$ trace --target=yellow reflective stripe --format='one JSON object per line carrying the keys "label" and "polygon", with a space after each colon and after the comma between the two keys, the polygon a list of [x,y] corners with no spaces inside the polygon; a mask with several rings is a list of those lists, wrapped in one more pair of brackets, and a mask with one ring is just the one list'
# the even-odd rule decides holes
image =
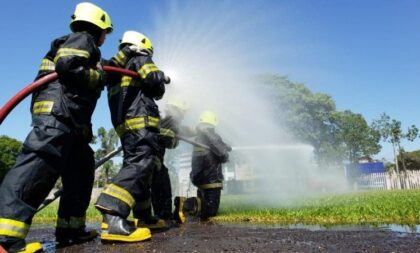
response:
{"label": "yellow reflective stripe", "polygon": [[93,89],[96,88],[98,82],[100,78],[100,75],[98,71],[93,69],[89,69],[89,88]]}
{"label": "yellow reflective stripe", "polygon": [[139,202],[136,203],[136,209],[142,210],[147,209],[151,207],[151,200],[149,197],[149,199]]}
{"label": "yellow reflective stripe", "polygon": [[159,123],[160,118],[149,116],[147,116],[147,121],[145,120],[146,118],[144,117],[137,117],[129,119],[128,119],[123,123],[116,127],[115,129],[117,133],[120,137],[124,135],[127,132],[136,130],[147,127],[153,127],[157,128]]}
{"label": "yellow reflective stripe", "polygon": [[44,58],[43,60],[42,58],[41,64],[39,68],[40,71],[53,71],[55,70],[55,66],[54,62],[48,59],[49,58]]}
{"label": "yellow reflective stripe", "polygon": [[194,146],[193,148],[193,152],[204,152],[208,151],[208,150],[202,147]]}
{"label": "yellow reflective stripe", "polygon": [[15,220],[0,218],[0,235],[2,235],[20,238],[25,238],[27,234],[29,229],[29,225],[23,222]]}
{"label": "yellow reflective stripe", "polygon": [[126,87],[130,86],[135,87],[140,87],[143,85],[140,82],[136,81],[133,82],[131,77],[127,76],[123,76],[121,82],[121,87]]}
{"label": "yellow reflective stripe", "polygon": [[221,183],[212,183],[208,184],[205,184],[196,186],[200,189],[208,189],[219,188],[223,188],[223,184]]}
{"label": "yellow reflective stripe", "polygon": [[54,101],[37,101],[39,102],[35,102],[33,106],[33,114],[50,113],[51,113],[54,103]]}
{"label": "yellow reflective stripe", "polygon": [[131,77],[127,76],[123,76],[122,79],[121,83],[121,87],[124,87],[129,86],[132,79]]}
{"label": "yellow reflective stripe", "polygon": [[202,210],[201,205],[202,205],[201,202],[202,202],[201,199],[202,198],[196,197],[197,203],[197,214],[195,215],[200,215],[201,213],[201,208]]}
{"label": "yellow reflective stripe", "polygon": [[84,50],[77,49],[71,48],[60,48],[57,52],[57,53],[54,59],[54,63],[57,63],[58,59],[62,57],[71,56],[77,56],[81,57],[88,58],[90,57],[90,53],[88,51]]}
{"label": "yellow reflective stripe", "polygon": [[145,79],[149,73],[157,71],[159,71],[159,69],[155,64],[151,63],[147,64],[144,64],[138,71],[138,73],[142,79]]}
{"label": "yellow reflective stripe", "polygon": [[164,128],[160,128],[160,135],[162,135],[166,137],[175,138],[175,133],[170,129]]}
{"label": "yellow reflective stripe", "polygon": [[109,195],[120,200],[124,202],[132,208],[134,206],[135,202],[135,201],[131,194],[126,190],[114,184],[109,184],[102,193]]}
{"label": "yellow reflective stripe", "polygon": [[148,116],[148,126],[155,127],[157,127],[160,120],[160,118],[156,117]]}
{"label": "yellow reflective stripe", "polygon": [[114,58],[117,62],[119,64],[122,66],[124,66],[126,63],[127,58],[125,54],[121,51],[119,51],[114,57]]}

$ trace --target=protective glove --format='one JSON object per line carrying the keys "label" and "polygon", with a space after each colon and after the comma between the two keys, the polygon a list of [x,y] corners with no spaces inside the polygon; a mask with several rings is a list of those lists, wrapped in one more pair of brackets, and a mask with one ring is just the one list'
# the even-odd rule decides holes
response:
{"label": "protective glove", "polygon": [[162,83],[158,85],[159,87],[160,88],[155,88],[154,93],[154,99],[157,100],[163,99],[162,98],[165,92],[165,85]]}
{"label": "protective glove", "polygon": [[169,84],[171,81],[170,77],[166,75],[165,74],[163,80],[165,84]]}
{"label": "protective glove", "polygon": [[133,45],[126,45],[115,54],[112,59],[113,59],[113,61],[117,63],[120,67],[124,67],[130,58],[138,54],[137,51],[139,51],[139,49],[137,46]]}
{"label": "protective glove", "polygon": [[151,53],[147,50],[137,47],[139,46],[133,45],[131,45],[128,47],[131,53],[131,54],[138,55],[151,56]]}

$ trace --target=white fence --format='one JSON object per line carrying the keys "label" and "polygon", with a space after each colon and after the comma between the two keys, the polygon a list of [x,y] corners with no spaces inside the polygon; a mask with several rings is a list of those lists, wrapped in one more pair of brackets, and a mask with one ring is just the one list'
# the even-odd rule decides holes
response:
{"label": "white fence", "polygon": [[376,173],[368,174],[364,174],[357,179],[357,187],[360,189],[380,189],[384,190],[393,189],[413,189],[420,188],[420,171],[413,171],[401,172],[398,174],[393,171],[392,172]]}

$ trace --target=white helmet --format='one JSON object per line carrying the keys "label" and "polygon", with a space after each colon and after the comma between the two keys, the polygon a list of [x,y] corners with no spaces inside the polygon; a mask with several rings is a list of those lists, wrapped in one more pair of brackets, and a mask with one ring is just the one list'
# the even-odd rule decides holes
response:
{"label": "white helmet", "polygon": [[150,39],[143,34],[135,31],[126,31],[123,35],[122,39],[120,41],[119,49],[122,49],[125,44],[128,44],[133,45],[137,47],[141,50],[143,50],[147,51],[152,54],[153,54],[153,47],[151,42]]}

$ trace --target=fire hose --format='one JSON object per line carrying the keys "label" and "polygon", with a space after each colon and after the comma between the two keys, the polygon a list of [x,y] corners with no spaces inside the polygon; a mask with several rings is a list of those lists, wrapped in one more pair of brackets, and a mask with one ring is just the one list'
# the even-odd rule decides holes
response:
{"label": "fire hose", "polygon": [[[13,109],[24,99],[30,94],[38,89],[43,86],[57,79],[58,75],[55,71],[31,83],[24,88],[20,91],[5,104],[0,110],[0,126],[4,120]],[[108,66],[103,66],[103,70],[107,72],[119,74],[135,78],[139,77],[139,74],[133,71],[116,67]],[[95,169],[99,168],[103,164],[122,151],[122,147],[119,148],[111,152],[104,157],[100,160],[95,163]],[[53,193],[51,198],[46,199],[36,211],[40,211],[56,199],[61,196],[63,190],[62,188]],[[207,146],[188,139],[181,136],[176,136],[180,139],[186,142],[206,149],[211,149]]]}
{"label": "fire hose", "polygon": [[[58,76],[56,72],[53,72],[31,83],[21,90],[0,109],[0,126],[4,120],[13,109],[17,105],[25,98],[30,94],[38,89],[43,86],[51,82],[57,80]],[[138,73],[125,69],[109,66],[103,66],[103,70],[107,72],[114,73],[129,76],[134,78],[139,77]]]}

